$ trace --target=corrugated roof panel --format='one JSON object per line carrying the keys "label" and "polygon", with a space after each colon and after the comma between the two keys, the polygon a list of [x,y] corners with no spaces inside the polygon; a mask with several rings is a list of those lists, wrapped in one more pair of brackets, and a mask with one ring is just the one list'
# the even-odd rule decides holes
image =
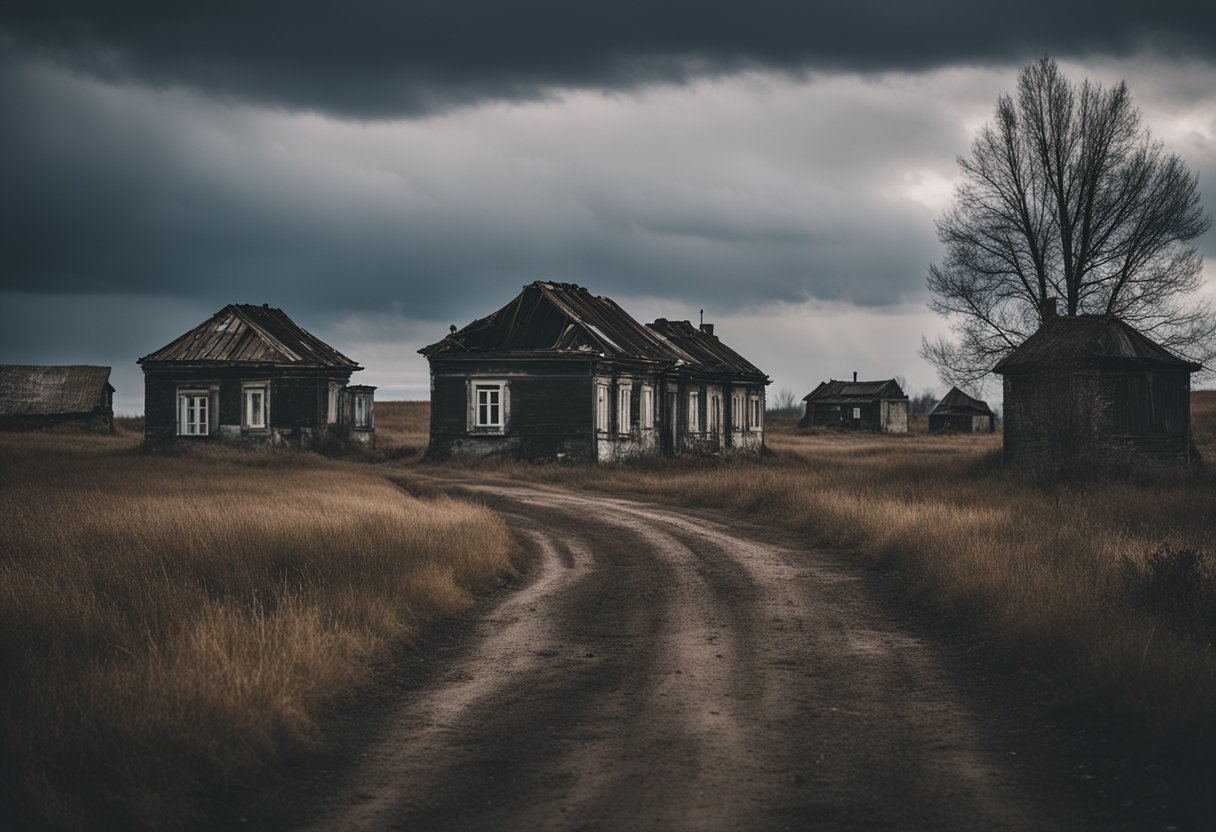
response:
{"label": "corrugated roof panel", "polygon": [[0,365],[0,416],[23,416],[89,413],[104,402],[104,392],[108,385],[111,368],[107,366],[73,365]]}

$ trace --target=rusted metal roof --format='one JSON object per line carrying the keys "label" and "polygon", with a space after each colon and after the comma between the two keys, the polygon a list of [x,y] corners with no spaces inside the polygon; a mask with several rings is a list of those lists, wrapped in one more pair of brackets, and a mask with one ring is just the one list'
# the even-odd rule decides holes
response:
{"label": "rusted metal roof", "polygon": [[821,383],[802,400],[818,404],[856,404],[877,401],[881,399],[904,399],[908,398],[894,379],[877,381],[845,381],[831,380]]}
{"label": "rusted metal roof", "polygon": [[572,284],[537,281],[526,286],[516,298],[492,315],[475,321],[438,342],[419,350],[424,355],[494,352],[499,353],[532,353],[536,352],[601,355],[607,357],[640,359],[665,363],[691,360],[669,342],[640,324],[609,298],[593,295],[585,288]]}
{"label": "rusted metal roof", "polygon": [[280,309],[265,305],[229,304],[209,319],[164,347],[140,359],[139,364],[180,363],[225,364],[253,364],[323,368],[328,367],[356,370],[362,369],[357,363],[296,324]]}
{"label": "rusted metal roof", "polygon": [[115,392],[109,382],[111,368],[107,366],[69,365],[50,366],[40,365],[0,365],[0,416],[26,416],[84,414],[107,404],[106,392]]}
{"label": "rusted metal roof", "polygon": [[1034,370],[1045,366],[1069,366],[1091,364],[1168,367],[1197,372],[1202,365],[1179,357],[1117,317],[1097,315],[1051,316],[1031,336],[995,365],[993,372],[1003,374]]}
{"label": "rusted metal roof", "polygon": [[939,403],[933,409],[929,415],[962,415],[974,413],[992,416],[994,415],[987,403],[967,395],[957,387],[953,387]]}
{"label": "rusted metal roof", "polygon": [[660,318],[646,326],[661,335],[691,357],[694,364],[713,373],[747,376],[767,382],[767,374],[748,361],[720,340],[717,336],[703,331],[686,320],[674,321]]}

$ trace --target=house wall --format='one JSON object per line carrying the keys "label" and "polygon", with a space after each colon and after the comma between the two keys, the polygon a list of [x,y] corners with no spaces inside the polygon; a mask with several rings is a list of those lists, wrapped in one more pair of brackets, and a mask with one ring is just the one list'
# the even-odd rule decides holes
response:
{"label": "house wall", "polygon": [[[586,460],[596,459],[593,361],[529,360],[517,359],[447,360],[432,356],[430,446],[428,454],[435,458],[500,455],[526,459],[559,459]],[[506,406],[504,427],[500,430],[470,429],[470,385],[480,380],[505,382]]]}
{"label": "house wall", "polygon": [[[230,367],[145,368],[145,441],[153,443],[174,441],[203,442],[221,439],[256,444],[286,444],[313,446],[346,436],[348,423],[329,424],[326,418],[329,384],[337,383],[345,387],[351,373],[340,371],[285,371],[281,369]],[[209,430],[206,436],[178,436],[178,391],[183,388],[207,390],[209,394],[208,411]],[[257,429],[243,427],[244,385],[253,382],[267,382],[267,428]]]}
{"label": "house wall", "polygon": [[885,432],[896,433],[908,433],[908,401],[903,399],[883,399],[880,404],[880,429]]}
{"label": "house wall", "polygon": [[1005,418],[1004,435],[1004,457],[1008,462],[1036,467],[1052,467],[1081,459],[1096,461],[1117,461],[1131,455],[1157,458],[1187,460],[1190,455],[1189,373],[1183,371],[1090,369],[1085,370],[1013,374],[1004,377]]}
{"label": "house wall", "polygon": [[946,432],[979,433],[993,432],[995,422],[991,416],[969,412],[965,413],[943,414],[929,414],[929,432]]}

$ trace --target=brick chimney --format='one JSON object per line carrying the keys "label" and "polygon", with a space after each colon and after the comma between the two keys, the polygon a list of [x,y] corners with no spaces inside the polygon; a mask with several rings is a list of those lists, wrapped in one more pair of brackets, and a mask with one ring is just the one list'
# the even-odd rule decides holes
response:
{"label": "brick chimney", "polygon": [[707,324],[702,322],[700,325],[700,331],[705,334],[710,336],[714,336],[714,324],[711,323]]}
{"label": "brick chimney", "polygon": [[853,382],[856,383],[858,375],[857,371],[853,371]]}

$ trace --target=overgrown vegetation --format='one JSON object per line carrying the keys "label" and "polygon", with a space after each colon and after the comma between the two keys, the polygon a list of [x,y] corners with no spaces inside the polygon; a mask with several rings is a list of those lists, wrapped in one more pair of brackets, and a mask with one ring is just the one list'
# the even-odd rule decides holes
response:
{"label": "overgrown vegetation", "polygon": [[[980,638],[995,657],[1049,677],[1061,701],[1161,752],[1209,753],[1216,736],[1216,660],[1210,616],[1216,588],[1212,573],[1216,502],[1216,477],[1207,469],[1142,468],[1132,477],[1048,485],[1000,465],[1000,435],[901,436],[796,430],[790,421],[769,419],[768,441],[776,456],[759,462],[717,463],[674,461],[613,467],[497,464],[492,471],[514,477],[664,500],[799,530],[823,545],[839,547],[901,576],[909,592]],[[1207,459],[1216,461],[1216,392],[1194,395],[1195,440]]]}
{"label": "overgrown vegetation", "polygon": [[209,786],[255,774],[318,740],[318,716],[368,680],[375,665],[429,622],[465,610],[473,593],[510,569],[513,545],[503,522],[483,508],[445,498],[422,500],[401,493],[377,469],[300,452],[213,448],[155,456],[138,450],[138,433],[122,422],[117,436],[26,434],[0,436],[0,740],[6,820],[15,824],[61,827],[168,826],[190,816],[191,801]]}

